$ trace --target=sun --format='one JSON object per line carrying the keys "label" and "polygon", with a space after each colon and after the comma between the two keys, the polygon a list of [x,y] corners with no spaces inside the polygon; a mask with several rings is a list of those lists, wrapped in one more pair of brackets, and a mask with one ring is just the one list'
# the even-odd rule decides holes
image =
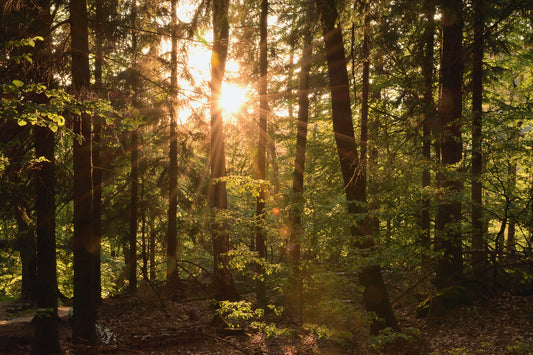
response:
{"label": "sun", "polygon": [[222,92],[219,103],[219,106],[224,114],[234,114],[238,112],[244,104],[246,98],[247,92],[247,88],[239,86],[234,84],[228,83],[223,83],[222,88]]}

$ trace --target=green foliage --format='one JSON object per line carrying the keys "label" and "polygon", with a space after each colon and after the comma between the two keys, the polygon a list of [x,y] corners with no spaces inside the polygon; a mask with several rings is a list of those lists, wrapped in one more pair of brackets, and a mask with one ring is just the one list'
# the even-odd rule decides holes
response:
{"label": "green foliage", "polygon": [[523,354],[531,354],[533,351],[533,342],[529,341],[515,340],[514,342],[508,345],[507,344],[506,350],[514,354],[522,355]]}
{"label": "green foliage", "polygon": [[383,330],[376,336],[371,337],[368,341],[370,347],[376,350],[383,350],[386,346],[395,344],[400,341],[411,343],[420,335],[420,330],[416,328],[408,327],[399,332],[396,332],[390,328],[386,328]]}
{"label": "green foliage", "polygon": [[21,273],[19,269],[18,253],[16,253],[12,250],[4,250],[0,249],[0,297],[4,297],[8,299],[13,297],[17,297],[22,284],[22,278]]}
{"label": "green foliage", "polygon": [[233,301],[223,301],[219,302],[219,308],[216,313],[220,315],[229,323],[230,327],[242,327],[249,323],[251,319],[260,318],[264,316],[264,310],[260,308],[254,310],[251,302],[244,301],[231,302]]}
{"label": "green foliage", "polygon": [[264,333],[267,339],[274,338],[278,336],[295,336],[296,334],[295,329],[285,328],[280,328],[274,323],[268,323],[255,321],[251,323],[251,328],[252,328],[260,332]]}

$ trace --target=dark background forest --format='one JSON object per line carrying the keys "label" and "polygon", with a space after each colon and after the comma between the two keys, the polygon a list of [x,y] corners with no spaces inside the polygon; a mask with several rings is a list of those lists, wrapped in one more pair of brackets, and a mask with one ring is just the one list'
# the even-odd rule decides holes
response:
{"label": "dark background forest", "polygon": [[[189,349],[194,353],[390,353],[423,354],[532,353],[533,239],[533,2],[529,0],[378,0],[253,1],[227,0],[1,0],[0,5],[0,287],[0,351],[20,353],[181,353]],[[454,345],[458,328],[470,335]],[[498,324],[506,331],[491,339]]]}

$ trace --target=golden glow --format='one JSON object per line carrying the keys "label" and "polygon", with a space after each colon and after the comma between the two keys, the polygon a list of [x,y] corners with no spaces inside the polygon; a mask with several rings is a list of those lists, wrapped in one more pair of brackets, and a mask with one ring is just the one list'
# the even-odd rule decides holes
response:
{"label": "golden glow", "polygon": [[219,106],[225,114],[233,114],[239,111],[243,105],[245,101],[247,92],[247,88],[224,82],[222,86],[222,92],[219,103]]}

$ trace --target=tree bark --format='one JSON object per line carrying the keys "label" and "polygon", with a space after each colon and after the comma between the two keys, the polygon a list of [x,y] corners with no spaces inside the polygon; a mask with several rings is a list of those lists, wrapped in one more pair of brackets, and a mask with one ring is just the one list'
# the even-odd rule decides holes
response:
{"label": "tree bark", "polygon": [[[316,0],[322,22],[328,68],[329,83],[331,92],[333,125],[338,155],[340,162],[349,212],[357,219],[365,211],[363,206],[366,202],[366,183],[362,182],[361,168],[356,146],[354,132],[350,102],[349,83],[341,28],[336,25],[338,16],[335,0]],[[393,313],[379,265],[364,266],[359,273],[360,284],[365,288],[363,295],[366,310],[378,316],[371,323],[371,333],[376,334],[387,326],[398,330],[398,325]],[[352,236],[354,240],[354,246],[359,249],[368,250],[374,247],[372,232],[366,220],[357,222],[352,228]]]}
{"label": "tree bark", "polygon": [[[433,96],[433,71],[434,49],[435,23],[434,19],[435,11],[435,5],[433,0],[425,0],[424,5],[425,17],[424,48],[422,68],[422,73],[424,81],[424,99],[423,97],[424,112],[422,142],[422,155],[425,161],[422,176],[422,188],[425,190],[431,186],[431,175],[430,170],[427,166],[431,161],[431,127],[435,116],[435,112]],[[420,239],[420,243],[425,252],[429,251],[431,243],[430,228],[430,197],[424,196],[422,200],[422,206],[420,214],[420,226],[421,230]]]}
{"label": "tree bark", "polygon": [[156,232],[155,230],[153,217],[151,217],[150,222],[150,228],[149,243],[148,247],[149,251],[149,275],[150,281],[155,281],[156,279],[156,274],[155,253],[155,236]]}
{"label": "tree bark", "polygon": [[177,13],[176,15],[177,0],[172,0],[171,19],[172,36],[171,41],[171,81],[170,100],[171,104],[170,111],[170,144],[169,157],[170,161],[169,168],[169,198],[168,221],[167,250],[167,283],[173,283],[177,281],[178,277],[176,261],[177,259],[177,222],[176,218],[177,212],[177,177],[178,173],[177,162],[177,77],[177,39],[176,35],[177,23]]}
{"label": "tree bark", "polygon": [[[81,139],[74,139],[73,159],[74,171],[73,187],[74,201],[74,236],[73,240],[74,262],[74,291],[73,342],[78,345],[85,344],[92,345],[96,344],[96,309],[95,290],[96,286],[95,267],[95,254],[98,249],[93,233],[92,187],[91,174],[91,119],[88,114],[84,113],[74,118],[73,130]],[[72,76],[73,88],[80,98],[85,96],[89,86],[88,29],[87,8],[85,0],[70,0],[71,49],[72,57]]]}
{"label": "tree bark", "polygon": [[304,206],[304,180],[305,162],[309,113],[309,85],[312,51],[312,35],[309,22],[310,23],[312,16],[312,3],[306,3],[306,24],[303,30],[303,50],[300,62],[301,67],[299,75],[298,100],[297,135],[295,160],[293,176],[292,195],[292,205],[289,211],[289,219],[290,233],[288,247],[288,259],[292,269],[292,276],[289,282],[289,300],[294,308],[298,313],[299,321],[302,322],[303,308],[303,284],[301,272],[301,259],[300,255],[301,245],[304,239],[304,230],[302,224],[302,217]]}
{"label": "tree bark", "polygon": [[209,192],[209,204],[213,214],[211,218],[214,262],[214,275],[215,299],[220,300],[234,300],[238,298],[234,283],[234,279],[229,267],[229,258],[227,254],[231,249],[229,238],[226,227],[221,219],[221,212],[227,209],[227,198],[225,182],[220,180],[226,176],[223,119],[222,113],[219,103],[222,84],[225,72],[225,67],[228,49],[229,28],[228,19],[229,0],[213,1],[213,47],[211,59],[211,105],[210,109],[211,119],[211,143],[210,152],[211,182]]}
{"label": "tree bark", "polygon": [[138,153],[138,133],[135,128],[131,133],[131,185],[130,208],[130,220],[129,243],[128,272],[128,278],[129,282],[128,289],[129,293],[135,293],[137,286],[137,242],[138,220],[138,189],[139,171],[138,164],[139,160]]}
{"label": "tree bark", "polygon": [[483,169],[482,140],[482,103],[483,85],[482,81],[483,71],[483,56],[484,6],[484,0],[474,0],[474,35],[472,73],[472,151],[471,174],[472,181],[471,190],[471,194],[472,204],[471,208],[472,228],[471,236],[472,252],[472,268],[474,278],[479,279],[483,278],[486,270],[486,250],[483,233],[482,194],[482,185],[481,176]]}
{"label": "tree bark", "polygon": [[436,226],[435,250],[443,255],[438,258],[435,284],[440,289],[456,284],[462,279],[463,274],[462,251],[462,237],[460,232],[461,214],[461,204],[457,197],[463,187],[462,181],[453,175],[452,169],[462,158],[461,124],[462,110],[462,83],[463,65],[462,32],[463,25],[461,0],[441,1],[442,15],[442,46],[440,72],[439,118],[440,134],[440,158],[441,170],[437,177],[438,186],[444,191],[440,199],[438,208]]}
{"label": "tree bark", "polygon": [[37,228],[37,306],[41,311],[34,317],[35,329],[35,337],[31,353],[48,354],[60,353],[59,336],[57,319],[57,292],[56,259],[55,216],[55,187],[56,183],[55,172],[55,159],[54,155],[55,141],[53,132],[48,127],[35,127],[35,145],[37,157],[44,157],[48,161],[43,161],[36,173],[36,189],[37,193],[36,206]]}
{"label": "tree bark", "polygon": [[[268,69],[267,46],[267,34],[268,0],[261,0],[260,27],[260,33],[259,54],[260,58],[259,62],[260,66],[259,93],[260,102],[259,109],[259,133],[257,163],[257,179],[263,182],[266,178],[266,155],[267,133],[267,120],[269,112],[267,97],[267,79]],[[266,256],[266,250],[264,230],[266,190],[266,186],[261,186],[257,200],[256,217],[257,221],[255,247],[259,258],[265,260]],[[258,305],[262,308],[266,307],[265,287],[264,280],[265,275],[262,267],[258,265],[258,270],[259,276],[256,283],[256,296]]]}
{"label": "tree bark", "polygon": [[[102,300],[101,271],[101,247],[102,225],[102,161],[101,157],[102,137],[102,117],[95,115],[93,123],[92,158],[93,162],[93,168],[92,172],[93,176],[93,231],[97,249],[95,253],[96,300],[97,304],[101,304]],[[103,96],[103,85],[102,81],[103,65],[103,48],[104,30],[103,25],[104,17],[103,0],[96,0],[95,6],[96,26],[94,69],[95,89],[100,98]]]}

